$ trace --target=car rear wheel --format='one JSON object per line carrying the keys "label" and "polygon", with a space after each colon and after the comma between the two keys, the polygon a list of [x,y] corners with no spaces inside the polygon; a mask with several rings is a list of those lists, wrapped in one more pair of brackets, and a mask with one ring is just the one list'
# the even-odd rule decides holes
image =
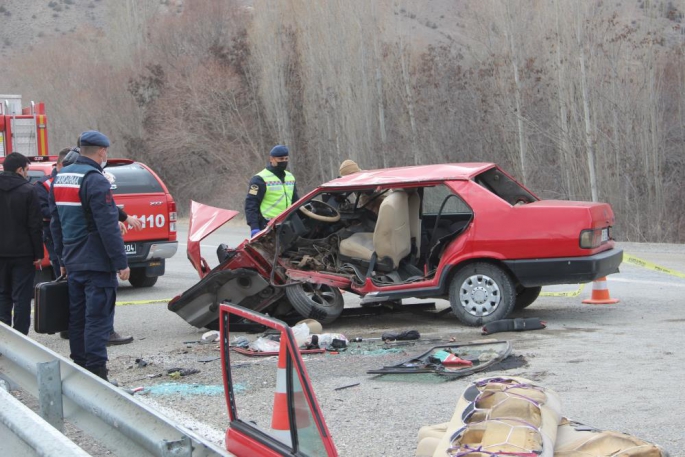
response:
{"label": "car rear wheel", "polygon": [[532,304],[537,299],[541,292],[542,287],[531,287],[527,288],[520,285],[517,289],[517,293],[514,308],[516,310],[520,310],[524,309]]}
{"label": "car rear wheel", "polygon": [[339,289],[325,284],[304,283],[286,287],[286,296],[296,311],[304,317],[314,319],[323,324],[329,324],[336,320],[342,312],[344,307],[344,300]]}
{"label": "car rear wheel", "polygon": [[513,310],[516,296],[514,284],[509,275],[498,266],[486,263],[475,263],[462,268],[454,277],[450,286],[450,302],[453,312],[462,323],[471,326],[478,326],[506,318]]}
{"label": "car rear wheel", "polygon": [[158,278],[157,276],[149,277],[145,275],[145,268],[135,268],[131,270],[129,280],[130,284],[134,287],[152,287],[156,283]]}

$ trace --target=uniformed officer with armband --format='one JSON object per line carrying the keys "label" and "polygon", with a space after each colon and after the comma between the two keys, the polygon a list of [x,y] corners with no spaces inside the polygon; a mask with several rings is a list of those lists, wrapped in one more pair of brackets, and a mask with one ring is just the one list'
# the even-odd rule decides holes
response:
{"label": "uniformed officer with armband", "polygon": [[251,231],[251,237],[266,227],[268,221],[280,214],[298,200],[295,178],[287,169],[289,157],[289,151],[287,147],[282,145],[277,145],[271,149],[269,157],[269,165],[250,180],[249,187],[245,202],[245,209],[246,219]]}
{"label": "uniformed officer with armband", "polygon": [[97,131],[90,130],[81,134],[81,153],[74,164],[64,167],[56,176],[53,185],[54,203],[51,225],[56,250],[62,265],[62,273],[68,273],[70,304],[69,340],[72,360],[107,381],[107,343],[113,328],[113,324],[116,290],[118,285],[117,274],[121,280],[128,280],[130,273],[118,220],[118,213],[111,190],[111,186],[102,169],[106,164],[110,142],[105,135]]}

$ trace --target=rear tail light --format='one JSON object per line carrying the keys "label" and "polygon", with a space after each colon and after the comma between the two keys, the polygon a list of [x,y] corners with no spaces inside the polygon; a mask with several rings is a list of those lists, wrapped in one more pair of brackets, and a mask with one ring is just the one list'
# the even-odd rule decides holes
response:
{"label": "rear tail light", "polygon": [[594,249],[607,242],[611,239],[610,227],[607,227],[599,229],[590,229],[581,231],[579,243],[581,248],[588,249]]}
{"label": "rear tail light", "polygon": [[176,236],[177,209],[175,201],[170,199],[167,201],[168,205],[169,229],[170,235],[174,240]]}

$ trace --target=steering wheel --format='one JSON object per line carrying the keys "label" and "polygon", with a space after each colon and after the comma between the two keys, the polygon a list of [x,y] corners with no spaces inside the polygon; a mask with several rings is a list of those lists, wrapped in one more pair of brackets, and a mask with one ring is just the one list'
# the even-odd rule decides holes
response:
{"label": "steering wheel", "polygon": [[307,203],[299,207],[299,209],[303,214],[312,219],[319,221],[332,223],[340,220],[341,216],[338,210],[329,204],[316,200],[312,200]]}

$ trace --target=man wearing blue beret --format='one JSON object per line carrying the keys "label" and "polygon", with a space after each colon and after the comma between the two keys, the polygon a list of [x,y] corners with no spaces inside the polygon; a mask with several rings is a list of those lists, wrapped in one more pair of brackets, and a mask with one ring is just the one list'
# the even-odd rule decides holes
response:
{"label": "man wearing blue beret", "polygon": [[269,165],[250,180],[245,205],[246,220],[251,230],[251,237],[265,228],[269,220],[277,216],[298,200],[295,178],[287,169],[289,158],[289,151],[287,147],[282,145],[276,145],[271,150],[269,156]]}
{"label": "man wearing blue beret", "polygon": [[80,134],[81,154],[72,165],[64,167],[57,175],[53,183],[54,205],[52,209],[51,227],[56,251],[61,263],[62,274],[67,273],[70,303],[69,341],[72,361],[107,381],[107,345],[113,326],[116,291],[118,285],[117,274],[121,280],[128,280],[130,273],[118,220],[118,213],[111,190],[111,184],[104,175],[102,168],[106,165],[110,140],[99,131],[90,130]]}

